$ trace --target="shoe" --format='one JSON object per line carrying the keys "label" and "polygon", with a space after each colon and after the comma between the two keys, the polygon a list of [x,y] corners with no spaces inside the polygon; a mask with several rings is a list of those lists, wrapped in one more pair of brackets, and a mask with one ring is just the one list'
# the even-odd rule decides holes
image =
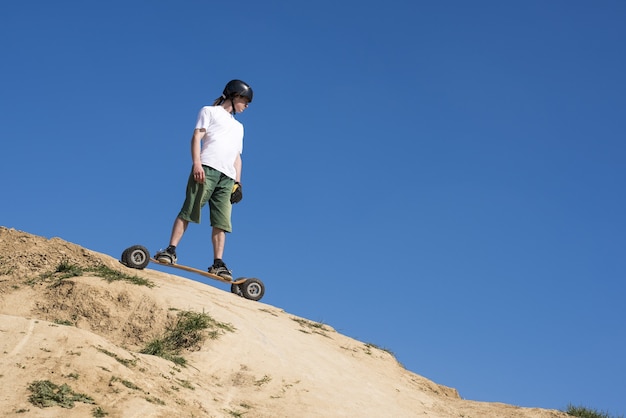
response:
{"label": "shoe", "polygon": [[209,268],[208,271],[209,273],[220,276],[220,277],[229,281],[233,281],[232,273],[224,264],[220,265],[215,265],[215,264]]}
{"label": "shoe", "polygon": [[161,250],[156,253],[154,258],[158,261],[162,263],[169,264],[174,264],[177,262],[177,258],[175,250],[167,249],[165,250]]}

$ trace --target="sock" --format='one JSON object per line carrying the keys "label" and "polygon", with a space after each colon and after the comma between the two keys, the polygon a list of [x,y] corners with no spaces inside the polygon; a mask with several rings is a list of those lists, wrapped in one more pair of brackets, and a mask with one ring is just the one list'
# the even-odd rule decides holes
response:
{"label": "sock", "polygon": [[170,245],[166,248],[165,252],[166,251],[171,254],[175,254],[176,246]]}
{"label": "sock", "polygon": [[213,265],[217,267],[225,266],[225,265],[222,259],[214,259],[214,263]]}

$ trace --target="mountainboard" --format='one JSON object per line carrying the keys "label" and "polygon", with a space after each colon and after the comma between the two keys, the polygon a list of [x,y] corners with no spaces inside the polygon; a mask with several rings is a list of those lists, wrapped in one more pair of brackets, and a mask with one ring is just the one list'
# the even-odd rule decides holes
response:
{"label": "mountainboard", "polygon": [[151,257],[149,251],[144,247],[140,245],[134,245],[124,250],[121,257],[120,262],[126,266],[132,268],[142,270],[151,262],[163,266],[175,268],[194,273],[231,285],[231,292],[247,299],[257,301],[261,299],[264,294],[265,290],[263,282],[256,278],[238,278],[233,281],[228,280],[222,277],[208,272],[208,271],[178,264],[164,263],[157,260]]}

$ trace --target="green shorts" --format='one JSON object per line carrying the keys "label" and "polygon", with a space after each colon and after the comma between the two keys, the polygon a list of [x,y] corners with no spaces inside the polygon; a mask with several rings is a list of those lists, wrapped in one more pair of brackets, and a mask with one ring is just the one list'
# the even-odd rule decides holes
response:
{"label": "green shorts", "polygon": [[207,202],[209,203],[210,213],[210,221],[212,226],[228,232],[232,232],[231,217],[232,205],[230,201],[233,186],[235,181],[217,170],[203,165],[205,173],[205,181],[203,184],[197,183],[194,179],[192,171],[189,177],[187,185],[185,201],[178,215],[181,219],[195,223],[200,223],[201,219],[201,211]]}

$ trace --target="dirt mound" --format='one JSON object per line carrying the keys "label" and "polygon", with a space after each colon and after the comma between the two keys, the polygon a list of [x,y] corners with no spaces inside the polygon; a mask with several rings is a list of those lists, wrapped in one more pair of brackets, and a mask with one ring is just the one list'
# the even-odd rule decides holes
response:
{"label": "dirt mound", "polygon": [[[229,291],[153,270],[133,270],[122,265],[115,258],[88,250],[58,238],[47,239],[0,226],[0,371],[0,411],[6,416],[50,417],[62,415],[66,418],[93,416],[124,417],[247,417],[390,416],[397,417],[566,418],[565,414],[553,411],[462,400],[455,389],[440,385],[404,369],[389,352],[339,334],[329,326],[293,316],[275,307],[236,296]],[[172,327],[181,317],[211,321],[217,326],[202,339],[172,332]],[[158,348],[175,338],[186,339],[190,344],[175,357],[159,354]],[[38,398],[35,387],[62,392],[65,403],[45,402]],[[154,355],[142,354],[149,345]]]}
{"label": "dirt mound", "polygon": [[52,322],[73,325],[106,337],[116,344],[136,349],[162,331],[171,314],[152,298],[148,281],[146,286],[129,286],[123,283],[110,283],[98,275],[107,272],[129,278],[146,274],[138,271],[129,271],[110,257],[90,251],[58,238],[47,239],[0,226],[0,293],[3,297],[0,306],[13,302],[12,312],[20,312]]}
{"label": "dirt mound", "polygon": [[58,265],[64,261],[83,267],[98,264],[104,264],[103,258],[96,253],[58,238],[47,239],[4,227],[0,227],[0,275],[14,277],[29,278],[56,269]]}

